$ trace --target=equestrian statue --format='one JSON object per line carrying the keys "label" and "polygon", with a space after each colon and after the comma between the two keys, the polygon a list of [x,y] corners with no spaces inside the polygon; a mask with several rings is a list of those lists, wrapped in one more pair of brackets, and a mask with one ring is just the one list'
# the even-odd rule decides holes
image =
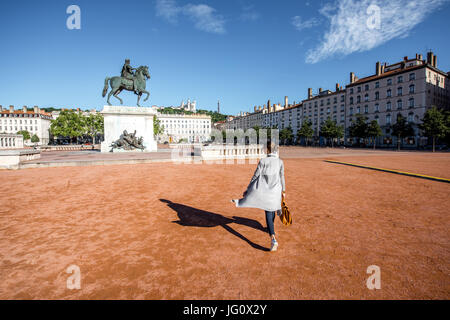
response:
{"label": "equestrian statue", "polygon": [[141,97],[143,93],[148,94],[144,100],[144,102],[148,100],[150,93],[145,90],[146,86],[146,80],[150,79],[150,74],[147,66],[141,66],[136,69],[131,67],[129,58],[128,60],[127,58],[121,72],[121,77],[116,76],[111,78],[107,77],[105,80],[102,96],[105,97],[108,90],[108,82],[111,89],[108,95],[107,101],[108,105],[112,105],[109,100],[112,95],[119,100],[122,105],[123,103],[122,99],[118,95],[122,90],[133,91],[138,97],[137,104],[140,108],[139,102]]}

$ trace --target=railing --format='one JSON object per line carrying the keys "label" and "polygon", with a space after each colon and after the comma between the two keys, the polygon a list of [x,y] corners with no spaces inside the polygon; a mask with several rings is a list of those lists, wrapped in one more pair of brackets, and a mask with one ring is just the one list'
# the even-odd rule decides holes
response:
{"label": "railing", "polygon": [[23,137],[22,135],[10,134],[0,134],[0,149],[9,149],[22,148],[24,147],[23,142]]}
{"label": "railing", "polygon": [[45,152],[46,151],[77,151],[88,150],[99,149],[99,145],[58,145],[54,146],[42,146],[40,147],[41,151]]}

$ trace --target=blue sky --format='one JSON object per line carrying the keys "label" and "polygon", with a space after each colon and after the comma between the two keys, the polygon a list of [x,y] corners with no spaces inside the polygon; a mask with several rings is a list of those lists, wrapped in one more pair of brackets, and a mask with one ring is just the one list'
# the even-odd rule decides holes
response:
{"label": "blue sky", "polygon": [[[291,102],[306,99],[307,87],[333,89],[336,82],[347,85],[350,70],[361,77],[373,74],[376,61],[392,63],[409,56],[432,49],[437,55],[438,68],[450,72],[450,52],[449,31],[450,1],[446,0],[361,0],[305,1],[211,0],[97,1],[89,0],[29,1],[0,1],[0,105],[83,108],[95,108],[101,110],[106,101],[101,95],[105,77],[119,75],[124,59],[130,57],[132,66],[148,65],[152,78],[146,83],[151,93],[149,101],[140,105],[177,105],[184,99],[196,99],[200,108],[215,110],[220,99],[222,112],[229,114],[252,110],[254,105],[263,105],[269,99],[275,103],[283,101],[286,94]],[[66,25],[68,5],[79,5],[81,12],[81,30],[69,30]],[[124,105],[133,105],[137,102],[133,93],[123,92]],[[379,21],[372,5],[379,9]]]}

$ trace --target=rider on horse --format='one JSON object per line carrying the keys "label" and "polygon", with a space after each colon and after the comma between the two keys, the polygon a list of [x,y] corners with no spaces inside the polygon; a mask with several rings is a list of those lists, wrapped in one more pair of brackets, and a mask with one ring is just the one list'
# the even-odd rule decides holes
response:
{"label": "rider on horse", "polygon": [[127,79],[132,81],[132,87],[135,93],[138,94],[135,81],[135,75],[133,70],[138,70],[136,69],[131,67],[129,58],[128,60],[127,58],[121,72],[121,76]]}

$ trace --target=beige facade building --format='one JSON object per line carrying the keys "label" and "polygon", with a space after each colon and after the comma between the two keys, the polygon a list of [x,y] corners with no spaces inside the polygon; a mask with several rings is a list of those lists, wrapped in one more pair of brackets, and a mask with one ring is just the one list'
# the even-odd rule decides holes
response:
{"label": "beige facade building", "polygon": [[349,82],[344,88],[337,83],[334,91],[319,89],[317,94],[313,95],[311,87],[308,91],[307,98],[298,104],[288,105],[286,96],[284,106],[270,104],[270,100],[264,107],[255,107],[253,113],[241,113],[236,117],[228,119],[222,127],[228,129],[241,129],[246,130],[256,125],[265,128],[276,126],[279,130],[291,126],[295,136],[305,119],[311,121],[315,137],[319,137],[321,124],[329,117],[345,129],[345,137],[346,143],[351,143],[348,132],[351,124],[358,113],[367,117],[368,121],[377,120],[382,129],[384,135],[378,139],[377,144],[387,146],[392,146],[396,144],[396,138],[392,136],[392,126],[396,121],[397,115],[401,114],[413,125],[415,132],[415,137],[405,139],[404,143],[416,147],[426,144],[427,138],[421,136],[418,127],[426,111],[433,106],[450,110],[450,103],[449,74],[437,68],[437,56],[429,52],[426,59],[419,53],[413,58],[404,57],[402,61],[392,64],[376,62],[374,74],[360,79],[351,71]]}
{"label": "beige facade building", "polygon": [[324,121],[329,117],[339,125],[345,126],[345,108],[346,92],[337,82],[335,91],[319,89],[318,94],[314,96],[312,92],[312,88],[308,88],[308,98],[303,101],[303,110],[301,122],[309,120],[311,122],[315,138],[319,137],[320,132],[320,128]]}
{"label": "beige facade building", "polygon": [[28,131],[32,137],[35,133],[40,140],[38,145],[47,145],[49,142],[49,133],[50,123],[52,119],[52,115],[40,110],[36,105],[31,111],[25,106],[21,109],[17,110],[16,111],[12,105],[7,110],[0,106],[0,133],[16,133],[23,130]]}
{"label": "beige facade building", "polygon": [[450,95],[448,84],[448,74],[437,68],[437,57],[430,51],[425,61],[420,53],[410,60],[407,56],[400,62],[391,65],[376,63],[374,75],[358,79],[354,74],[350,72],[350,82],[346,87],[347,98],[346,103],[346,136],[348,136],[348,129],[357,114],[362,114],[367,117],[369,122],[375,119],[382,128],[383,136],[379,138],[378,145],[396,145],[396,137],[392,137],[392,126],[400,114],[412,124],[415,131],[415,137],[405,139],[404,143],[409,145],[418,146],[426,144],[427,138],[421,137],[418,126],[426,111],[433,106],[440,108],[450,108],[450,103],[449,99]]}

